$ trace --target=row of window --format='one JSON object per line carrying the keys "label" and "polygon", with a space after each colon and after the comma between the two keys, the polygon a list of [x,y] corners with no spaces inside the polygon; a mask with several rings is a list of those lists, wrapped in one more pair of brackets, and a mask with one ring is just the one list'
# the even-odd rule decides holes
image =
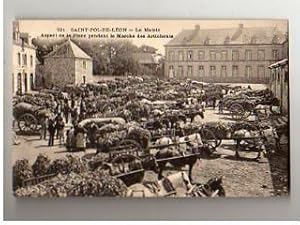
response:
{"label": "row of window", "polygon": [[[176,72],[178,77],[182,77],[186,76],[189,77],[198,76],[202,77],[207,76],[216,76],[218,75],[222,77],[226,77],[229,75],[228,71],[228,67],[224,65],[219,68],[218,73],[217,70],[217,66],[213,65],[209,67],[209,73],[206,73],[204,66],[200,65],[195,75],[193,72],[193,66],[187,66],[187,72],[188,73],[184,74],[184,67],[182,66],[178,66],[177,71],[174,70],[174,66],[170,65],[172,66],[169,66],[169,76],[172,72],[173,77],[174,76]],[[234,65],[233,64],[231,72],[231,76],[235,77],[243,75],[240,73],[243,73],[245,77],[252,77],[254,74],[253,67],[251,66],[245,66],[244,71],[238,67],[240,66]],[[256,73],[258,77],[265,77],[265,67],[264,65],[261,65],[257,66],[257,69]]]}
{"label": "row of window", "polygon": [[34,78],[32,72],[30,75],[30,89],[28,89],[28,82],[27,73],[25,73],[22,81],[22,75],[23,74],[19,73],[17,75],[17,90],[14,90],[15,84],[14,86],[15,79],[14,74],[12,74],[13,90],[13,92],[17,91],[20,95],[23,91],[25,93],[29,91],[27,90],[33,90],[34,88]]}
{"label": "row of window", "polygon": [[[18,65],[20,66],[22,65],[27,66],[27,60],[28,62],[27,55],[28,54],[24,54],[18,53],[17,57],[18,59]],[[34,56],[30,55],[30,66],[33,67],[33,57]]]}
{"label": "row of window", "polygon": [[[228,56],[228,52],[227,50],[217,51],[213,50],[209,51],[209,59],[210,61],[223,60],[229,60]],[[186,60],[189,61],[195,61],[193,60],[204,61],[205,59],[205,51],[201,50],[202,51],[198,51],[188,50],[186,56]],[[180,61],[184,61],[185,59],[183,50],[179,50],[177,53],[177,60],[175,55],[175,51],[169,51],[168,57],[169,61],[176,61],[176,60]],[[240,60],[240,54],[238,50],[232,50],[231,53],[231,60],[235,61]],[[265,50],[261,49],[257,51],[257,60],[265,60]],[[244,59],[247,60],[254,60],[254,59],[252,55],[252,50],[245,50],[245,55]],[[272,50],[272,59],[274,60],[278,60],[279,58],[279,52],[276,48],[275,50]]]}

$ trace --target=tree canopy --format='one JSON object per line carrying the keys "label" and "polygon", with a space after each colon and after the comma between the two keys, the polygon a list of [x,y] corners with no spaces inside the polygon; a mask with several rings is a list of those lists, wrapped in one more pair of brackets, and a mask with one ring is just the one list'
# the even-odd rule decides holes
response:
{"label": "tree canopy", "polygon": [[[134,74],[145,72],[145,68],[143,66],[138,64],[137,60],[133,58],[133,53],[140,52],[146,52],[144,51],[155,53],[156,49],[150,46],[143,45],[138,47],[131,42],[127,40],[122,40],[118,41],[114,40],[93,40],[75,39],[71,39],[75,43],[90,56],[93,58],[93,74],[98,75],[112,75],[121,76],[129,73]],[[43,64],[43,57],[53,50],[55,45],[59,45],[65,41],[65,39],[53,40],[33,39],[32,43],[37,47],[37,57],[39,61]],[[149,73],[154,71],[147,70]]]}

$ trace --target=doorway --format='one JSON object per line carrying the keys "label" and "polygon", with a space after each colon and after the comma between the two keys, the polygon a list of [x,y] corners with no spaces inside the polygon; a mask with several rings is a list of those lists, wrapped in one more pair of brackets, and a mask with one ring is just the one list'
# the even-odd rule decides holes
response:
{"label": "doorway", "polygon": [[22,77],[21,73],[18,73],[17,78],[17,94],[21,95],[22,93]]}
{"label": "doorway", "polygon": [[27,79],[27,73],[25,73],[24,76],[24,91],[26,94],[28,90]]}

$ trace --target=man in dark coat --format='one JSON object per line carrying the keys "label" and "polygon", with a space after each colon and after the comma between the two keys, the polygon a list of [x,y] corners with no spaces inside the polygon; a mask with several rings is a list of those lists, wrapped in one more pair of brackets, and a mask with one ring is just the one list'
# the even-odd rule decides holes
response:
{"label": "man in dark coat", "polygon": [[66,105],[65,103],[64,109],[64,113],[63,111],[65,119],[65,120],[67,124],[69,120],[69,116],[70,108],[68,102]]}
{"label": "man in dark coat", "polygon": [[55,127],[57,132],[56,134],[56,138],[59,139],[59,132],[62,126],[64,126],[63,117],[62,119],[61,113],[58,113],[55,119]]}
{"label": "man in dark coat", "polygon": [[55,131],[56,129],[54,120],[52,118],[48,120],[48,127],[49,137],[48,146],[53,146],[54,144],[54,139]]}

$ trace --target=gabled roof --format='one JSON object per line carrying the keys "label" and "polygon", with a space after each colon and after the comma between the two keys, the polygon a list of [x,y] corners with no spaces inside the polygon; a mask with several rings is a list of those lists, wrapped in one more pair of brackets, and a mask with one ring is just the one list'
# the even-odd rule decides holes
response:
{"label": "gabled roof", "polygon": [[247,27],[247,28],[242,25],[236,28],[216,29],[201,29],[197,24],[194,30],[183,30],[170,41],[165,46],[190,45],[221,45],[228,44],[226,45],[235,44],[281,44],[286,40],[286,36],[280,31],[275,27]]}
{"label": "gabled roof", "polygon": [[158,60],[155,56],[157,55],[149,52],[136,52],[138,53],[133,53],[133,58],[139,62],[137,63],[144,64],[159,64]]}
{"label": "gabled roof", "polygon": [[91,60],[92,58],[88,55],[81,49],[72,41],[69,38],[67,41],[62,44],[54,50],[45,56],[44,58],[50,58],[48,57],[59,58],[78,58],[87,59]]}

